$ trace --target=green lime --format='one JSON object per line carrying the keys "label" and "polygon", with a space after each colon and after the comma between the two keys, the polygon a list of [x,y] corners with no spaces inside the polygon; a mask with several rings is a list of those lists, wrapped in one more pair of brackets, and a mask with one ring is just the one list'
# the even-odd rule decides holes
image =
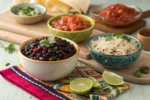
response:
{"label": "green lime", "polygon": [[104,71],[102,75],[103,78],[108,84],[113,85],[120,85],[124,84],[123,77],[120,76],[112,72],[108,71]]}
{"label": "green lime", "polygon": [[93,77],[87,77],[93,81],[93,88],[99,89],[102,88],[101,84]]}
{"label": "green lime", "polygon": [[73,80],[72,80],[70,84],[70,87],[73,93],[83,95],[89,92],[93,86],[93,83],[91,79],[87,78],[77,78]]}

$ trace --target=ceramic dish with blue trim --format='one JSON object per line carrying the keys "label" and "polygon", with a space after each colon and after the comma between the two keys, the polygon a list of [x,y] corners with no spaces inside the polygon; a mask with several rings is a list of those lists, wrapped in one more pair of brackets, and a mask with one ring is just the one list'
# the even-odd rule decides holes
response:
{"label": "ceramic dish with blue trim", "polygon": [[109,55],[102,53],[99,52],[95,50],[91,47],[92,41],[94,41],[98,39],[100,37],[107,37],[112,35],[114,33],[107,33],[103,34],[100,34],[90,39],[89,40],[87,45],[91,55],[93,59],[97,61],[99,63],[103,65],[108,68],[122,68],[126,67],[131,64],[135,62],[139,57],[141,53],[143,47],[140,41],[134,37],[128,35],[122,34],[124,36],[130,39],[135,41],[137,45],[138,50],[135,52],[131,54],[123,55]]}

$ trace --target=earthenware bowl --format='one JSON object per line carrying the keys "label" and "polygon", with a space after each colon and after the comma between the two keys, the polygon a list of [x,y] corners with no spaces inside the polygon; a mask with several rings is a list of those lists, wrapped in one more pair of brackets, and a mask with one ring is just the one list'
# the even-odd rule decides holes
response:
{"label": "earthenware bowl", "polygon": [[[64,15],[56,16],[49,19],[47,23],[49,29],[51,34],[53,34],[55,36],[59,36],[67,38],[72,40],[78,43],[78,42],[82,42],[88,39],[91,34],[92,34],[95,24],[94,20],[91,18],[85,15],[79,14],[75,14],[78,16],[85,19],[86,20],[90,22],[91,25],[92,26],[87,29],[78,31],[65,31],[59,30],[51,26],[51,23],[56,20],[59,19],[60,19],[61,16],[65,16]],[[68,14],[66,15],[70,15],[72,14]]]}
{"label": "earthenware bowl", "polygon": [[113,33],[104,33],[106,34],[102,34],[95,36],[89,40],[87,45],[92,57],[99,63],[103,65],[108,68],[122,68],[126,67],[130,64],[134,63],[138,58],[140,56],[142,49],[142,45],[140,41],[134,37],[127,35],[125,35],[129,37],[134,40],[135,40],[138,45],[139,50],[136,52],[132,54],[127,55],[123,55],[119,56],[109,55],[103,54],[94,50],[91,46],[91,42],[94,40],[97,40],[98,37],[104,37],[109,36]]}
{"label": "earthenware bowl", "polygon": [[144,28],[140,30],[139,30],[137,34],[137,38],[142,42],[143,46],[143,50],[150,51],[150,28]]}
{"label": "earthenware bowl", "polygon": [[[76,49],[76,53],[72,56],[68,58],[63,60],[53,61],[44,61],[34,60],[27,57],[22,54],[21,49],[27,44],[32,41],[36,39],[37,38],[31,39],[29,39],[21,44],[18,49],[19,53],[19,56],[21,64],[26,72],[32,76],[41,80],[45,80],[52,81],[60,79],[65,77],[73,71],[78,61],[79,50],[79,46],[74,42],[70,40],[65,38],[59,37],[60,38],[65,40],[69,42],[74,45],[74,46]],[[38,37],[41,38],[43,37]]]}
{"label": "earthenware bowl", "polygon": [[[11,15],[15,21],[21,24],[34,24],[41,21],[42,20],[43,20],[46,14],[46,8],[44,6],[37,4],[19,4],[17,5],[12,7],[10,10]],[[34,16],[20,16],[16,14],[18,10],[17,9],[19,8],[28,7],[28,6],[39,10],[41,13],[40,15]]]}

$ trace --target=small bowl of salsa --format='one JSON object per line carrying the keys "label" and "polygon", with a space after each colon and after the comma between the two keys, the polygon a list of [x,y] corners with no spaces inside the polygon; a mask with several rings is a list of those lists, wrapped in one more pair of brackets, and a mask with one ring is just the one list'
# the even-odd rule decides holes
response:
{"label": "small bowl of salsa", "polygon": [[82,42],[88,39],[91,34],[92,34],[94,27],[95,23],[93,19],[85,15],[79,14],[67,14],[65,15],[61,15],[53,17],[50,18],[47,23],[49,29],[51,34],[53,34],[55,36],[59,36],[67,38],[72,40],[76,42]]}
{"label": "small bowl of salsa", "polygon": [[107,25],[114,26],[124,26],[129,25],[135,22],[140,18],[142,14],[142,10],[139,8],[135,6],[131,5],[125,5],[121,4],[117,3],[119,4],[103,5],[102,5],[98,7],[94,8],[90,10],[90,14],[94,19],[103,23]]}

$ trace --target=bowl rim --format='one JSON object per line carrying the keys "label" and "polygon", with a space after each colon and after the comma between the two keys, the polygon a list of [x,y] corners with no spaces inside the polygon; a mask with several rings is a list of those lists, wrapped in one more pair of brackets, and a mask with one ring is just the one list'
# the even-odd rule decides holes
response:
{"label": "bowl rim", "polygon": [[[18,49],[19,55],[20,53],[23,58],[32,62],[39,63],[47,63],[45,64],[59,63],[64,62],[69,60],[72,59],[79,54],[80,50],[79,46],[78,45],[78,44],[73,41],[66,38],[55,36],[39,36],[34,38],[28,39],[20,44]],[[76,49],[77,50],[75,54],[68,58],[62,60],[54,61],[44,61],[34,60],[30,58],[29,58],[22,54],[21,50],[23,46],[24,46],[31,41],[39,38],[43,38],[44,37],[55,37],[62,38],[60,39],[66,40],[72,44],[73,44]]]}
{"label": "bowl rim", "polygon": [[[47,11],[46,7],[44,7],[44,6],[39,4],[35,4],[31,3],[32,4],[28,3],[21,3],[23,4],[18,4],[12,7],[11,7],[10,11],[12,15],[13,14],[15,16],[22,18],[32,18],[41,16],[45,14],[46,14]],[[44,12],[38,15],[34,16],[20,16],[16,14],[12,11],[12,9],[16,8],[21,5],[26,5],[24,6],[32,5],[36,5],[37,7],[36,8],[42,7],[42,9],[44,9]]]}
{"label": "bowl rim", "polygon": [[[92,16],[100,18],[103,20],[106,18],[104,17],[103,17],[98,14],[94,13],[95,9],[97,11],[98,9],[100,13],[100,10],[102,9],[107,7],[114,4],[102,4],[100,7],[98,6],[94,8],[89,11],[90,15],[92,15]],[[139,9],[139,7],[135,5],[131,5],[123,4],[124,5],[128,7],[134,8],[135,10],[139,12],[139,14],[131,18],[136,18],[135,21],[141,18],[142,13],[143,13],[141,9],[140,7]],[[113,25],[113,26],[123,26],[119,24],[120,25],[115,24],[117,25]],[[122,3],[113,3],[116,4],[120,4]],[[112,24],[111,22],[110,24],[111,26]],[[97,20],[95,18],[93,19]],[[128,23],[130,23],[129,21]],[[137,9],[139,10],[136,10]],[[138,17],[139,17],[139,18],[138,19]],[[130,19],[130,18],[129,17],[129,19]],[[100,8],[101,8],[101,9],[100,9]]]}
{"label": "bowl rim", "polygon": [[[56,16],[51,17],[47,22],[47,25],[48,27],[53,29],[54,30],[59,32],[72,33],[85,32],[92,29],[95,25],[95,21],[90,17],[83,14],[77,14],[67,13],[69,14],[64,14]],[[76,15],[80,17],[81,16],[83,16],[84,19],[85,17],[88,19],[87,21],[92,23],[90,27],[86,29],[77,31],[67,31],[59,30],[51,26],[50,24],[52,21],[54,19],[58,17],[64,16],[68,16],[66,15]],[[86,20],[87,19],[85,19],[85,20]]]}
{"label": "bowl rim", "polygon": [[[143,38],[148,39],[150,39],[150,37],[142,35],[141,32],[142,31],[146,30],[150,30],[150,28],[144,28],[140,29],[137,33],[137,35],[138,35]],[[149,32],[149,34],[150,34],[150,33]]]}
{"label": "bowl rim", "polygon": [[102,54],[100,55],[106,56],[119,57],[130,56],[135,54],[141,51],[142,51],[143,46],[141,42],[141,41],[134,37],[129,35],[123,34],[124,35],[129,37],[133,39],[138,42],[141,46],[141,48],[137,49],[139,50],[131,54],[123,55],[109,55],[98,52],[96,50],[92,49],[91,45],[90,44],[92,40],[98,38],[98,37],[102,37],[102,35],[107,34],[108,37],[110,35],[114,33],[102,33],[104,34],[100,34],[93,37],[88,40],[87,45],[90,50],[97,53],[98,54]]}

